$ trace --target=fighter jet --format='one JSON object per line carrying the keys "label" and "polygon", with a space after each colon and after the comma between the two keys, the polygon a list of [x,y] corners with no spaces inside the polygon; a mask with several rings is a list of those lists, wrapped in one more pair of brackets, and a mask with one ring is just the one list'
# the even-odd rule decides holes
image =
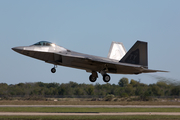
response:
{"label": "fighter jet", "polygon": [[112,42],[109,52],[108,56],[107,58],[90,55],[85,54],[76,52],[57,45],[53,43],[45,41],[41,41],[39,42],[29,46],[16,47],[12,48],[15,51],[21,54],[34,58],[53,64],[54,66],[51,70],[51,72],[55,74],[57,65],[85,70],[87,71],[85,72],[89,72],[92,74],[88,77],[91,82],[95,82],[97,80],[98,76],[98,71],[103,77],[103,81],[105,82],[109,82],[111,78],[110,77],[107,73],[118,74],[138,74],[142,73],[161,72],[165,72],[167,71],[158,70],[154,70],[148,69],[148,59],[147,46],[147,42],[139,41],[138,41],[132,46],[128,52],[126,52],[126,51],[123,44],[119,42]]}

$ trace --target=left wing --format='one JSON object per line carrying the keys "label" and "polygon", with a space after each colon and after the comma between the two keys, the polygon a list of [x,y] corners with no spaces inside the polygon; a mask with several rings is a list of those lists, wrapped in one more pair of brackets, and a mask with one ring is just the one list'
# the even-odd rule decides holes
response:
{"label": "left wing", "polygon": [[95,56],[85,54],[74,52],[73,52],[69,54],[64,54],[58,53],[58,55],[62,55],[63,56],[65,61],[68,61],[65,63],[66,66],[66,64],[67,63],[70,67],[69,63],[76,68],[85,69],[87,71],[96,71],[100,72],[102,70],[106,70],[107,73],[112,73],[129,74],[136,74],[143,73],[160,72],[168,72],[166,71],[156,70],[152,70],[142,67],[144,66],[132,64],[126,63],[122,63],[116,60],[114,60],[106,58]]}
{"label": "left wing", "polygon": [[[97,71],[106,70],[107,73],[120,73],[118,72],[119,70],[121,74],[122,73],[127,74],[129,73],[124,73],[122,70],[123,70],[127,71],[131,69],[132,70],[134,70],[134,73],[141,72],[142,70],[142,66],[138,65],[129,64],[125,63],[120,63],[119,61],[106,58],[100,57],[89,55],[79,53],[67,54],[62,54],[58,53],[60,56],[61,54],[63,59],[64,57],[64,61],[62,60],[63,61],[65,66],[71,66],[72,64],[72,68],[74,66],[76,68],[84,69],[88,71]],[[123,69],[121,70],[119,69]]]}

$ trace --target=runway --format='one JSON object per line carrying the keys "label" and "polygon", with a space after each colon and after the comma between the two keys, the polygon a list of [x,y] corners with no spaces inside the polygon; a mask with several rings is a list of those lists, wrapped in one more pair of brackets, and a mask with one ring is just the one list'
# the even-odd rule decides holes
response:
{"label": "runway", "polygon": [[[53,115],[62,116],[71,116],[69,115],[76,116],[88,116],[88,115],[92,116],[96,116],[113,115],[111,116],[118,115],[176,115],[180,116],[180,112],[109,112],[75,112],[76,113],[70,112],[58,112],[54,113],[36,112],[0,112],[0,116],[55,116]],[[51,107],[74,108],[72,107],[77,108],[180,108],[180,106],[172,105],[138,105],[0,105],[0,107]]]}
{"label": "runway", "polygon": [[174,105],[0,105],[0,107],[62,107],[66,108],[70,107],[71,109],[71,107],[78,108],[180,108],[180,106]]}
{"label": "runway", "polygon": [[112,113],[48,113],[32,112],[0,112],[0,116],[89,116],[87,115],[92,116],[102,116],[100,115],[105,116],[105,115],[107,116],[124,115],[174,115],[172,116],[177,115],[179,116],[180,114],[180,112],[128,112]]}

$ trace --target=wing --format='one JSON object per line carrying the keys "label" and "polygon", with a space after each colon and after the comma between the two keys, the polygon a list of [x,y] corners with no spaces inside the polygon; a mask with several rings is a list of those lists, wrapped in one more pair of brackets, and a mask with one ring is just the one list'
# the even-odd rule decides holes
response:
{"label": "wing", "polygon": [[127,63],[123,63],[119,62],[119,61],[101,57],[84,54],[75,52],[61,53],[43,52],[37,51],[39,52],[34,53],[33,51],[24,51],[22,54],[41,60],[45,61],[46,62],[58,65],[62,65],[63,66],[76,68],[85,70],[89,72],[96,71],[100,72],[100,71],[104,70],[108,73],[123,74],[138,74],[144,72],[144,73],[155,72],[165,72],[167,71],[153,70],[152,70],[144,68],[140,65],[136,65]]}
{"label": "wing", "polygon": [[61,56],[62,56],[62,64],[60,65],[67,66],[82,69],[83,69],[90,72],[92,71],[96,71],[100,72],[100,71],[104,70],[108,73],[112,73],[129,74],[140,73],[142,69],[143,68],[139,65],[136,65],[124,63],[120,63],[119,61],[106,58],[95,56],[84,54],[73,52],[75,53],[68,54],[56,53]]}
{"label": "wing", "polygon": [[74,52],[69,53],[71,54],[65,54],[59,53],[57,54],[62,56],[62,63],[61,65],[65,66],[72,67],[85,70],[89,72],[96,71],[100,72],[100,71],[104,70],[108,73],[121,74],[138,74],[143,73],[160,72],[168,72],[166,71],[156,70],[152,70],[145,68],[141,65],[138,65],[126,63],[122,63],[116,60],[114,60],[106,58],[90,55]]}

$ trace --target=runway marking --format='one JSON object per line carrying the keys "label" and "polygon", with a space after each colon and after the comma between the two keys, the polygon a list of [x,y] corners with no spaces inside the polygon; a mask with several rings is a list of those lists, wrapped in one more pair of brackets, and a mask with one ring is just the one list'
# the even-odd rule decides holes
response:
{"label": "runway marking", "polygon": [[102,107],[107,108],[180,108],[180,106],[176,105],[0,105],[0,107],[62,107],[67,108],[65,107],[69,108],[68,107],[85,108],[104,108]]}
{"label": "runway marking", "polygon": [[172,116],[176,115],[179,116],[180,114],[180,112],[128,112],[112,113],[47,113],[31,112],[0,112],[0,116],[52,116],[56,115],[59,116],[71,116],[69,115],[74,116],[89,116],[87,115],[91,116],[110,115],[114,116],[115,115],[174,115]]}

